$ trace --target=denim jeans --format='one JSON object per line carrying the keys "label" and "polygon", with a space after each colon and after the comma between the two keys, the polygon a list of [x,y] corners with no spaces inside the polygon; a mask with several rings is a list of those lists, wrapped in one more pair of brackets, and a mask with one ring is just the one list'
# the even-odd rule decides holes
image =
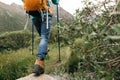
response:
{"label": "denim jeans", "polygon": [[45,15],[42,22],[41,19],[37,17],[38,18],[33,18],[32,20],[35,26],[37,31],[38,31],[40,37],[40,41],[38,49],[37,58],[41,59],[45,59],[47,52],[48,43],[50,34],[50,29],[52,22],[52,16],[48,16],[48,29],[46,26],[46,18]]}

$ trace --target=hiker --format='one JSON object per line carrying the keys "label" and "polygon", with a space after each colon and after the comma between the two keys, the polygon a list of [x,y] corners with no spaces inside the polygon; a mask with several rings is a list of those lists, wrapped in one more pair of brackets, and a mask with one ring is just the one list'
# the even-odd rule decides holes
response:
{"label": "hiker", "polygon": [[[51,8],[50,5],[50,1],[48,0],[32,0],[33,1],[32,4],[36,3],[34,2],[37,1],[42,1],[43,3],[42,9],[38,10],[35,10],[33,9],[38,7],[35,7],[32,9],[27,8],[27,5],[29,5],[31,0],[26,0],[22,0],[24,4],[24,9],[26,10],[26,14],[27,12],[30,16],[30,18],[35,26],[37,31],[38,32],[40,37],[40,41],[38,49],[38,51],[36,59],[33,70],[33,73],[35,73],[35,75],[39,75],[44,73],[45,69],[44,60],[47,54],[47,50],[49,37],[50,33],[50,27],[52,23],[52,17],[53,13]],[[59,1],[60,0],[51,0],[53,4],[58,5]],[[48,13],[48,22],[47,24],[46,19]],[[47,14],[47,10],[48,8],[48,12]],[[48,27],[47,25],[48,23]]]}

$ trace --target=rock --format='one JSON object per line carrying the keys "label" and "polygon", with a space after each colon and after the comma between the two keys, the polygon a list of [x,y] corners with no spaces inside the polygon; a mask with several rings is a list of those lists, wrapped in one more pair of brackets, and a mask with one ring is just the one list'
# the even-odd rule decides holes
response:
{"label": "rock", "polygon": [[41,76],[35,76],[34,74],[30,74],[30,75],[17,79],[18,80],[58,80],[49,75],[45,74],[39,75]]}

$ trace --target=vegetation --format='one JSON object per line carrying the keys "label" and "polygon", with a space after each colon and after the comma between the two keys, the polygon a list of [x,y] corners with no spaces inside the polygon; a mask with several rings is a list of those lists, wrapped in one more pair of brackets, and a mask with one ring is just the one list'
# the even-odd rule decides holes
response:
{"label": "vegetation", "polygon": [[16,50],[22,48],[30,46],[31,37],[31,33],[28,31],[16,31],[14,32],[8,32],[4,34],[0,35],[0,50],[1,52],[5,50],[11,51],[9,50],[13,49],[11,50]]}
{"label": "vegetation", "polygon": [[[120,23],[120,14],[118,14],[113,10],[113,6],[111,4],[107,9],[106,6],[111,2],[103,2],[96,5],[89,1],[90,0],[86,0],[84,1],[85,5],[85,7],[82,11],[78,10],[80,9],[76,10],[76,19],[74,23],[69,25],[65,25],[67,26],[66,31],[69,31],[67,32],[61,32],[65,35],[68,34],[67,37],[67,43],[69,43],[71,47],[70,47],[72,51],[71,50],[71,55],[67,63],[67,68],[63,71],[68,71],[68,72],[73,74],[73,77],[68,79],[69,80],[85,80],[114,80],[112,79],[119,80],[120,78],[119,76],[120,72]],[[103,7],[104,7],[104,9],[100,8]],[[110,12],[114,11],[113,12],[113,13]]]}
{"label": "vegetation", "polygon": [[[31,32],[29,31],[16,31],[12,32],[9,32],[5,33],[0,36],[1,47],[0,50],[1,48],[0,55],[0,80],[14,80],[18,78],[22,77],[31,73],[33,66],[36,56],[35,56],[37,52],[37,47],[39,43],[39,37],[35,32],[35,44],[34,42],[35,46],[34,55],[31,55]],[[51,71],[54,71],[55,64],[57,63],[58,54],[57,53],[57,47],[56,43],[50,42],[53,43],[49,45],[50,49],[51,49],[47,57],[46,58],[46,73],[51,73]],[[69,50],[68,47],[63,46],[65,47],[61,49],[62,54],[60,55],[62,56],[64,61],[65,61],[65,60],[67,56],[64,56],[64,53],[68,53],[63,49]],[[5,46],[7,47],[4,47]]]}
{"label": "vegetation", "polygon": [[18,78],[19,77],[24,76],[29,73],[31,72],[31,68],[34,63],[34,58],[31,54],[30,56],[30,52],[26,47],[25,49],[21,49],[18,51],[12,51],[8,53],[10,54],[0,54],[0,80],[14,80]]}
{"label": "vegetation", "polygon": [[[46,58],[46,73],[50,73],[55,75],[59,75],[61,77],[66,80],[119,80],[120,78],[119,76],[120,72],[120,20],[120,15],[116,10],[120,11],[119,5],[118,2],[114,3],[118,5],[109,5],[111,2],[111,0],[107,1],[99,2],[99,4],[95,4],[89,1],[89,0],[85,0],[82,2],[86,5],[82,11],[78,10],[80,9],[76,10],[75,19],[75,21],[71,23],[62,22],[57,25],[60,29],[61,50],[61,58],[62,60],[60,64],[56,62],[58,58],[57,51],[57,27],[53,27],[51,33],[50,45],[49,46],[51,50]],[[1,56],[0,61],[0,80],[13,80],[19,77],[29,74],[33,65],[35,59],[36,58],[28,54],[30,53],[29,48],[31,46],[31,42],[30,37],[31,39],[31,33],[28,31],[22,31],[18,32],[14,32],[7,34],[7,33],[0,36],[0,43],[1,50],[0,55]],[[39,42],[39,38],[35,33],[35,44],[36,44],[35,48],[35,52],[37,52],[37,45]],[[11,52],[7,52],[10,54],[7,54],[5,50],[7,49],[10,48]],[[13,41],[11,45],[8,40]]]}

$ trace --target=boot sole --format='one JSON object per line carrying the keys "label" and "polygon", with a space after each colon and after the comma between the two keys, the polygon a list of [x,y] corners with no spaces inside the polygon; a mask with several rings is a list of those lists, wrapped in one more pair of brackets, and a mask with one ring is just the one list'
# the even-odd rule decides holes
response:
{"label": "boot sole", "polygon": [[44,68],[40,67],[40,66],[36,64],[35,63],[34,68],[32,72],[33,74],[34,72],[35,76],[38,76],[44,73]]}

